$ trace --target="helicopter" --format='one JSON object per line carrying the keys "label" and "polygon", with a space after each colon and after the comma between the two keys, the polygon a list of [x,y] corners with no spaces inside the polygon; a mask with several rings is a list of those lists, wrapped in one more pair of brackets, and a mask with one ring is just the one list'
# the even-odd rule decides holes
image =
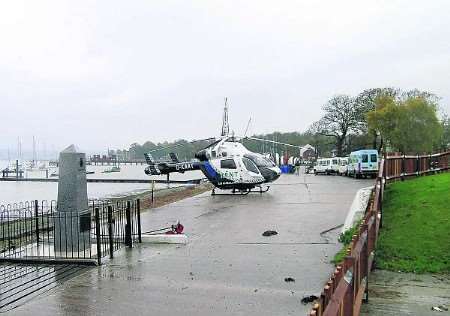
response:
{"label": "helicopter", "polygon": [[[229,135],[228,114],[227,99],[225,99],[225,104],[221,136],[218,139],[214,138],[205,139],[213,142],[195,154],[195,160],[189,161],[180,161],[175,153],[169,153],[170,161],[155,161],[152,156],[151,152],[144,154],[148,166],[144,169],[147,175],[167,175],[174,172],[182,173],[195,170],[201,170],[204,175],[215,186],[212,191],[212,195],[216,194],[215,189],[226,190],[231,190],[232,194],[239,193],[245,195],[254,192],[264,193],[268,191],[270,187],[268,184],[278,179],[281,174],[280,168],[270,159],[264,155],[248,150],[241,142],[247,139],[274,143],[301,149],[301,147],[289,144],[253,137],[237,137],[233,135]],[[168,148],[153,150],[156,151]]]}

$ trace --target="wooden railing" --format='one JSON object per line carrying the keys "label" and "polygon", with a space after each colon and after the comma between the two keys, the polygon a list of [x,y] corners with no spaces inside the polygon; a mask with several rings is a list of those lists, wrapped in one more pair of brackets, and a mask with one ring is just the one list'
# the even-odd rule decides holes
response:
{"label": "wooden railing", "polygon": [[416,156],[388,156],[382,159],[372,195],[367,207],[365,215],[358,230],[347,249],[347,253],[343,262],[337,266],[327,282],[319,298],[308,315],[313,316],[355,316],[359,314],[362,302],[368,300],[368,278],[372,267],[378,234],[382,224],[382,205],[385,184],[389,181],[436,172],[446,171],[450,169],[450,150],[439,154]]}
{"label": "wooden railing", "polygon": [[403,179],[407,177],[416,176],[436,172],[448,170],[450,167],[450,150],[445,152],[427,155],[402,155],[398,154],[392,155],[388,155],[385,159],[389,162],[385,165],[384,176],[387,181],[398,179]]}

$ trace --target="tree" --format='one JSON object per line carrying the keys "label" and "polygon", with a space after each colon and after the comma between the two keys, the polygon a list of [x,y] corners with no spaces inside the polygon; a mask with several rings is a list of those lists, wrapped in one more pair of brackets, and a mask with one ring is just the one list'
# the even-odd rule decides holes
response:
{"label": "tree", "polygon": [[310,129],[311,132],[335,138],[337,153],[338,157],[343,155],[343,146],[346,138],[349,133],[353,132],[357,133],[361,127],[361,109],[359,109],[353,98],[346,95],[336,95],[329,100],[323,107],[325,113],[323,117],[312,125]]}
{"label": "tree", "polygon": [[401,93],[398,97],[403,101],[413,98],[422,98],[426,100],[430,103],[434,104],[437,106],[440,99],[438,96],[430,92],[426,91],[422,91],[417,89],[412,89],[414,90],[405,91]]}
{"label": "tree", "polygon": [[388,96],[393,98],[397,98],[401,93],[399,89],[390,87],[384,88],[377,88],[367,89],[360,93],[355,99],[355,101],[359,109],[361,109],[360,116],[361,125],[363,133],[367,133],[371,135],[372,139],[372,148],[377,148],[377,141],[380,137],[380,144],[378,147],[379,152],[383,144],[383,139],[380,134],[380,131],[375,129],[370,129],[367,123],[367,113],[368,113],[377,109],[376,100],[377,98],[383,96]]}
{"label": "tree", "polygon": [[442,129],[443,131],[441,139],[441,147],[442,149],[446,149],[450,148],[450,117],[444,114],[443,116],[444,116],[442,120]]}
{"label": "tree", "polygon": [[396,100],[390,96],[381,96],[376,98],[376,109],[368,113],[368,120],[369,128],[379,130],[381,134],[389,143],[391,147],[404,153],[430,152],[437,146],[442,134],[442,127],[436,115],[436,105],[431,101],[424,97],[409,97],[404,100]]}

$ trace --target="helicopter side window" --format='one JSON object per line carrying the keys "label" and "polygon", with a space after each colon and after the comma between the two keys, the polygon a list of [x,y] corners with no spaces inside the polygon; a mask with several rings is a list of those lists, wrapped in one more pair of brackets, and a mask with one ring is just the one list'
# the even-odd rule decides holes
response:
{"label": "helicopter side window", "polygon": [[250,171],[259,174],[259,170],[256,166],[250,159],[243,157],[242,159],[243,163],[248,171]]}
{"label": "helicopter side window", "polygon": [[213,158],[216,158],[216,151],[212,151],[211,154]]}
{"label": "helicopter side window", "polygon": [[235,162],[233,159],[223,159],[225,160],[221,160],[220,164],[222,169],[237,169]]}

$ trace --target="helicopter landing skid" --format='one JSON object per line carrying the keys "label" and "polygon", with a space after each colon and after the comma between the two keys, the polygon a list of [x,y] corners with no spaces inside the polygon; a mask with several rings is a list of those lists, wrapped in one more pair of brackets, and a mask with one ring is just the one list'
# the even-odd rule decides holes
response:
{"label": "helicopter landing skid", "polygon": [[247,195],[250,193],[259,193],[261,194],[266,192],[269,191],[270,187],[271,186],[267,186],[264,190],[261,185],[260,187],[259,185],[259,190],[254,190],[250,189],[244,190],[240,190],[232,189],[232,192],[230,193],[216,193],[214,188],[211,193],[212,196],[219,195],[226,195],[230,196],[241,195]]}

